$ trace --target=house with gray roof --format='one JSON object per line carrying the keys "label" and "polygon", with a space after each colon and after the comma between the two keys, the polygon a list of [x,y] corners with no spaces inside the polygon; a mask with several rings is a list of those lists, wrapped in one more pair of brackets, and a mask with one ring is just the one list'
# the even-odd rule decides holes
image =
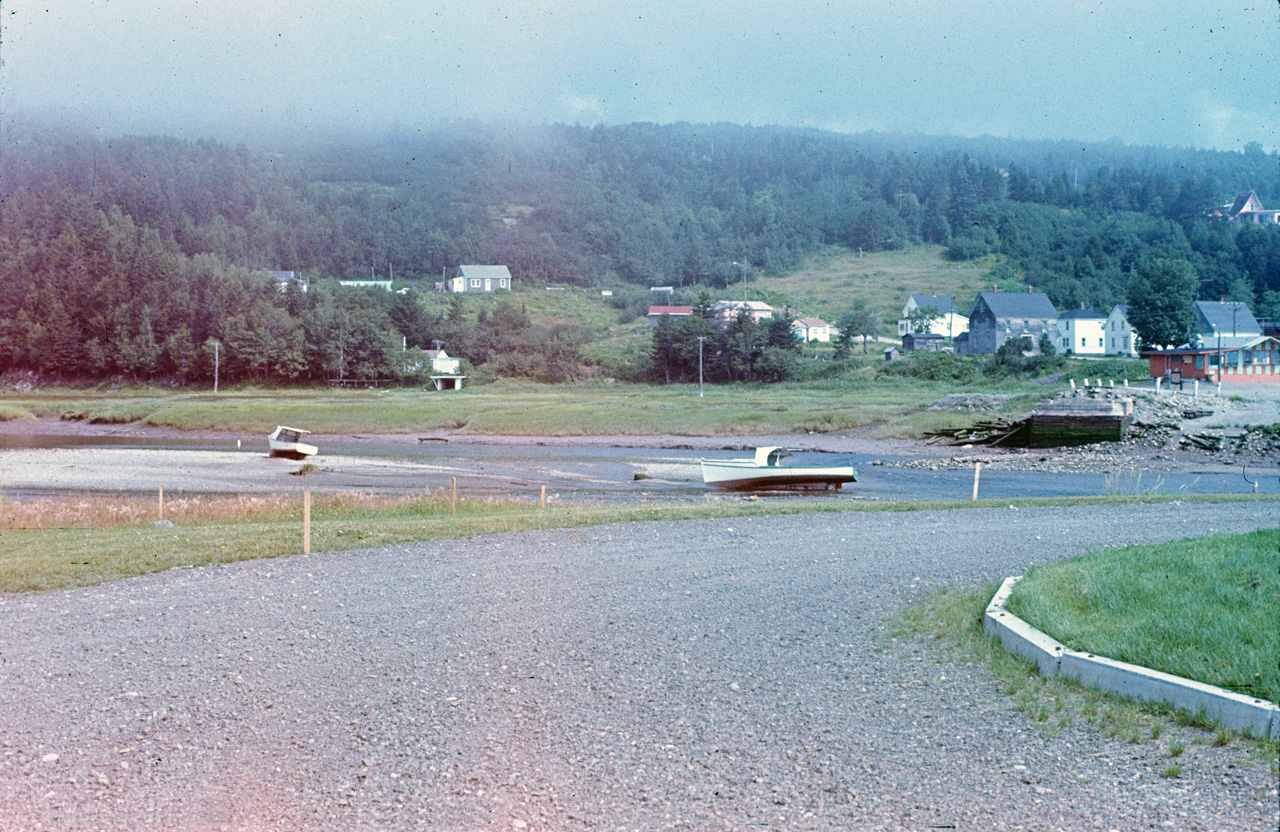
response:
{"label": "house with gray roof", "polygon": [[1222,301],[1196,301],[1194,305],[1196,320],[1193,325],[1194,334],[1189,345],[1217,347],[1220,339],[1223,346],[1232,347],[1251,341],[1262,335],[1261,327],[1245,303]]}
{"label": "house with gray roof", "polygon": [[1053,340],[1057,329],[1058,313],[1046,294],[1039,292],[1004,292],[992,291],[979,294],[969,312],[969,334],[967,349],[970,354],[993,354],[1010,338],[1019,338],[1025,341],[1025,350],[1037,352],[1040,336],[1046,334]]}
{"label": "house with gray roof", "polygon": [[449,291],[457,293],[474,292],[491,292],[501,290],[510,290],[512,278],[507,265],[460,265],[456,276],[447,282]]}

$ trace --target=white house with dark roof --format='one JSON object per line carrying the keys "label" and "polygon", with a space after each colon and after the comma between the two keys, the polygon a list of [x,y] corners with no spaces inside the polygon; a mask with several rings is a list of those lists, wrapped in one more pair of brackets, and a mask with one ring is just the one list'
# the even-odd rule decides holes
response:
{"label": "white house with dark roof", "polygon": [[476,292],[490,292],[511,289],[512,278],[507,265],[460,265],[457,275],[447,281],[449,291],[457,293]]}
{"label": "white house with dark roof", "polygon": [[898,322],[898,337],[916,333],[909,316],[914,310],[929,307],[937,308],[942,315],[930,323],[929,332],[953,338],[969,330],[969,319],[958,312],[953,295],[911,295],[903,309],[902,316]]}
{"label": "white house with dark roof", "polygon": [[692,313],[692,306],[674,305],[651,305],[648,310],[649,328],[656,327],[664,315],[674,319],[691,317]]}
{"label": "white house with dark roof", "polygon": [[1107,318],[1104,327],[1104,336],[1106,340],[1105,354],[1132,357],[1137,357],[1136,342],[1136,335],[1127,317],[1127,305],[1116,305]]}
{"label": "white house with dark roof", "polygon": [[1055,348],[1060,353],[1078,355],[1106,355],[1105,330],[1107,317],[1086,308],[1082,302],[1079,307],[1060,314],[1057,323],[1057,335],[1055,339]]}
{"label": "white house with dark roof", "polygon": [[1047,294],[1034,292],[993,292],[979,293],[969,313],[969,335],[966,350],[971,354],[993,354],[1010,338],[1024,339],[1026,350],[1037,351],[1040,335],[1047,334],[1051,339],[1055,336],[1058,314]]}
{"label": "white house with dark roof", "polygon": [[1274,209],[1269,210],[1264,209],[1255,191],[1251,190],[1237,195],[1236,200],[1229,206],[1224,206],[1224,210],[1228,219],[1234,222],[1245,224],[1275,224],[1280,223],[1280,210]]}

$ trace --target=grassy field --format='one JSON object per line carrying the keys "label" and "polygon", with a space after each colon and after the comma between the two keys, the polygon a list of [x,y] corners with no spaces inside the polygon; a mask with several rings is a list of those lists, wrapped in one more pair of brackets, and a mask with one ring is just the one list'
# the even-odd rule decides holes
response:
{"label": "grassy field", "polygon": [[[911,294],[938,294],[953,295],[961,312],[966,313],[977,293],[991,288],[991,272],[1002,260],[994,255],[961,263],[953,263],[944,259],[942,246],[920,245],[906,250],[868,253],[862,256],[841,247],[830,247],[806,259],[800,268],[783,277],[761,279],[758,285],[774,298],[790,298],[793,306],[802,316],[816,316],[832,321],[858,298],[882,312],[888,334],[896,333],[896,321]],[[1000,279],[1001,291],[1025,291],[1025,284]]]}
{"label": "grassy field", "polygon": [[[404,388],[376,390],[347,390],[326,388],[252,389],[183,393],[147,388],[86,390],[45,388],[36,393],[0,392],[0,407],[14,418],[29,415],[101,423],[140,423],[190,430],[206,429],[265,433],[278,424],[290,424],[320,433],[410,433],[442,429],[473,434],[573,436],[621,434],[731,435],[844,431],[879,424],[887,435],[916,435],[920,429],[965,424],[973,418],[970,414],[929,412],[924,409],[946,393],[959,391],[954,383],[877,376],[873,365],[853,363],[842,378],[771,385],[709,385],[701,398],[695,385],[641,385],[599,382],[553,385],[507,380],[450,393]],[[1011,381],[984,384],[974,390],[1018,394],[1010,409],[1024,408],[1066,384],[1033,385]]]}
{"label": "grassy field", "polygon": [[1280,529],[1092,553],[1056,564],[1032,567],[1011,596],[1008,609],[1073,649],[1093,653],[1197,680],[1273,702],[1280,701],[1280,627],[1276,626],[1280,603]]}

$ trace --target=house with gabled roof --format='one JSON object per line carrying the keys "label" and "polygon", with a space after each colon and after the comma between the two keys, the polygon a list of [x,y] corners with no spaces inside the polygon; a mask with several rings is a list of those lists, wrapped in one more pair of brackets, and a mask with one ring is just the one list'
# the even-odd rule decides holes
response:
{"label": "house with gabled roof", "polygon": [[1280,223],[1280,210],[1274,209],[1268,210],[1264,209],[1255,191],[1252,190],[1238,194],[1234,202],[1229,206],[1224,206],[1225,215],[1229,221],[1246,224],[1275,224]]}
{"label": "house with gabled roof", "polygon": [[1194,305],[1196,320],[1194,326],[1194,341],[1199,344],[1214,346],[1219,338],[1230,340],[1252,338],[1262,335],[1261,327],[1245,303],[1236,301],[1196,301]]}
{"label": "house with gabled roof", "polygon": [[797,340],[807,343],[814,342],[831,342],[831,324],[821,319],[813,318],[797,318],[792,324],[791,329],[796,336]]}
{"label": "house with gabled roof", "polygon": [[954,297],[949,295],[928,295],[918,294],[910,296],[903,309],[902,316],[898,322],[898,334],[900,338],[908,334],[914,334],[916,330],[909,316],[917,309],[932,307],[941,312],[941,317],[931,320],[928,332],[952,338],[968,331],[969,319],[958,311]]}
{"label": "house with gabled roof", "polygon": [[1085,307],[1083,301],[1078,308],[1072,309],[1059,315],[1055,345],[1058,352],[1066,354],[1083,355],[1104,355],[1106,351],[1105,334],[1106,317]]}
{"label": "house with gabled roof", "polygon": [[1105,354],[1133,357],[1137,357],[1136,344],[1136,334],[1127,317],[1127,305],[1115,305],[1104,325],[1104,335],[1106,339]]}
{"label": "house with gabled roof", "polygon": [[722,300],[716,302],[711,309],[714,321],[722,326],[728,326],[740,313],[744,312],[758,322],[772,318],[773,307],[765,303],[757,301],[746,301]]}
{"label": "house with gabled roof", "polygon": [[457,293],[474,292],[491,292],[501,290],[511,290],[512,278],[508,267],[504,265],[460,265],[456,276],[447,281],[449,291]]}
{"label": "house with gabled roof", "polygon": [[979,294],[969,312],[969,334],[967,349],[970,354],[993,354],[1010,338],[1019,338],[1026,342],[1024,349],[1038,353],[1040,336],[1047,334],[1052,339],[1056,332],[1058,313],[1045,293],[1029,291],[1027,292],[983,292]]}

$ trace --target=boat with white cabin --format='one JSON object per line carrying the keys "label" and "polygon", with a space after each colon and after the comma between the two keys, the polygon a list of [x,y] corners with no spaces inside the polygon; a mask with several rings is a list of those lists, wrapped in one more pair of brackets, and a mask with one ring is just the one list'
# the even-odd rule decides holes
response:
{"label": "boat with white cabin", "polygon": [[791,452],[776,446],[757,447],[753,458],[723,460],[701,459],[704,483],[715,488],[748,491],[779,489],[840,489],[843,484],[857,481],[856,472],[852,466],[824,467],[782,465],[781,460],[789,456]]}
{"label": "boat with white cabin", "polygon": [[277,426],[275,430],[268,435],[270,450],[270,456],[301,460],[318,453],[318,447],[301,441],[303,436],[311,431],[284,426]]}

